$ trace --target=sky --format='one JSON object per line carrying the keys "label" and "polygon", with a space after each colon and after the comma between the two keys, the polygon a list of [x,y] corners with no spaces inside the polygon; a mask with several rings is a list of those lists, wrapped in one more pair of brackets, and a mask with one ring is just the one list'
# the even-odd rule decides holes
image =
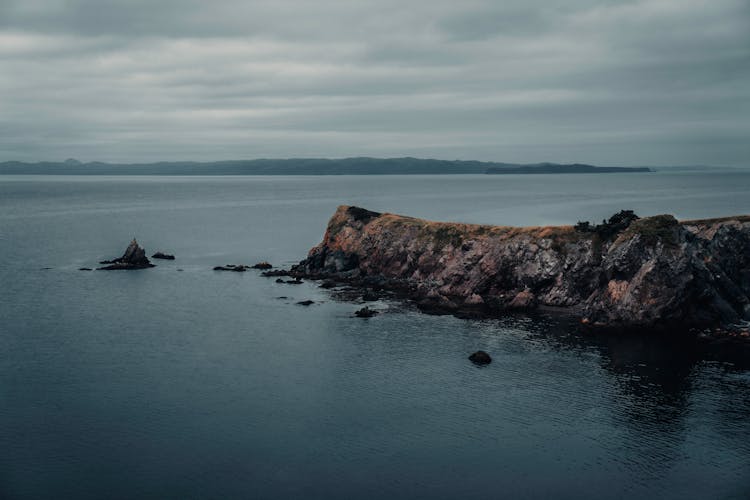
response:
{"label": "sky", "polygon": [[309,0],[305,1],[189,0],[0,0],[0,160],[65,160],[128,162],[303,157],[398,156],[514,162],[582,162],[603,165],[750,165],[750,0],[539,1],[535,0]]}

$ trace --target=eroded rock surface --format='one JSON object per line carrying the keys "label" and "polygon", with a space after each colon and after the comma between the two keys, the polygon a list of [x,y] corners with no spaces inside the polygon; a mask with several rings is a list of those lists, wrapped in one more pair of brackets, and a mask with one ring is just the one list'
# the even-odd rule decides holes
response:
{"label": "eroded rock surface", "polygon": [[702,327],[732,324],[750,318],[750,216],[679,222],[669,214],[630,220],[610,233],[577,230],[572,226],[542,227],[511,227],[432,222],[393,214],[382,214],[356,207],[340,206],[330,220],[323,241],[289,272],[293,276],[341,281],[399,291],[418,302],[424,310],[455,312],[472,311],[491,314],[542,307],[564,308],[591,326],[621,328]]}

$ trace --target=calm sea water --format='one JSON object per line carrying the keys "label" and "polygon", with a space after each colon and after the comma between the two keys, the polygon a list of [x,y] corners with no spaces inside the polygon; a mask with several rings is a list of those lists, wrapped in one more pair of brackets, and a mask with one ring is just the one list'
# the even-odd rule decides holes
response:
{"label": "calm sea water", "polygon": [[[471,321],[423,315],[400,303],[383,301],[374,304],[385,313],[368,321],[350,317],[359,304],[339,301],[313,284],[282,285],[253,273],[213,273],[212,265],[268,260],[280,266],[299,260],[321,239],[328,218],[340,203],[434,219],[496,224],[567,224],[586,219],[596,221],[626,207],[645,215],[669,212],[686,219],[750,212],[750,171],[667,170],[646,175],[245,177],[0,177],[0,498],[12,498],[749,498],[750,486],[750,356],[706,351],[693,343],[639,336],[594,336],[578,333],[559,318],[517,316],[500,320]],[[174,252],[178,260],[137,272],[83,272],[76,269],[119,255],[134,235],[148,251]],[[465,357],[478,348],[492,353],[495,362],[485,368],[474,367]],[[317,302],[308,308],[295,303],[306,298]]]}

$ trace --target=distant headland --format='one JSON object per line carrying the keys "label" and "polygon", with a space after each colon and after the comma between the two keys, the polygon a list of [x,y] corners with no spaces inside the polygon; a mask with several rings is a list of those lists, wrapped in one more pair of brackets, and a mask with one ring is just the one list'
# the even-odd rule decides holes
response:
{"label": "distant headland", "polygon": [[57,162],[41,162],[31,163],[14,161],[0,162],[0,175],[292,175],[374,175],[465,174],[567,174],[590,173],[640,173],[652,171],[647,167],[602,167],[578,163],[570,164],[545,163],[525,164],[459,160],[422,159],[412,157],[392,158],[353,157],[340,159],[310,158],[237,160],[209,162],[189,162],[185,161],[144,163],[115,163],[93,162],[84,163],[74,159]]}
{"label": "distant headland", "polygon": [[750,215],[707,220],[677,221],[671,214],[641,218],[626,209],[597,225],[581,221],[576,226],[515,227],[433,222],[394,214],[379,213],[352,206],[340,206],[330,220],[322,242],[310,251],[307,258],[289,270],[291,277],[331,280],[369,288],[394,290],[415,301],[426,312],[451,313],[463,316],[492,316],[519,310],[545,309],[571,313],[592,328],[632,330],[667,330],[721,329],[729,334],[747,338],[750,315]]}

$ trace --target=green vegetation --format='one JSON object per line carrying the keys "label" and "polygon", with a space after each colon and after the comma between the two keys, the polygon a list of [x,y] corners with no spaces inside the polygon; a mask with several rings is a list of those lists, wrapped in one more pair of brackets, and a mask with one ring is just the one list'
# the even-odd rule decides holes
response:
{"label": "green vegetation", "polygon": [[676,246],[678,242],[676,230],[680,223],[671,215],[664,214],[646,218],[635,221],[627,230],[624,235],[629,236],[637,234],[641,236],[646,243],[653,245],[660,241],[669,246]]}
{"label": "green vegetation", "polygon": [[601,224],[593,226],[588,221],[578,222],[574,227],[577,232],[586,233],[594,233],[603,241],[609,240],[626,229],[635,221],[640,219],[632,210],[622,210],[609,218],[609,220],[603,220]]}
{"label": "green vegetation", "polygon": [[464,233],[460,231],[455,227],[448,225],[440,225],[432,232],[432,237],[435,243],[436,249],[441,249],[450,244],[455,248],[459,247],[463,244],[464,238]]}

